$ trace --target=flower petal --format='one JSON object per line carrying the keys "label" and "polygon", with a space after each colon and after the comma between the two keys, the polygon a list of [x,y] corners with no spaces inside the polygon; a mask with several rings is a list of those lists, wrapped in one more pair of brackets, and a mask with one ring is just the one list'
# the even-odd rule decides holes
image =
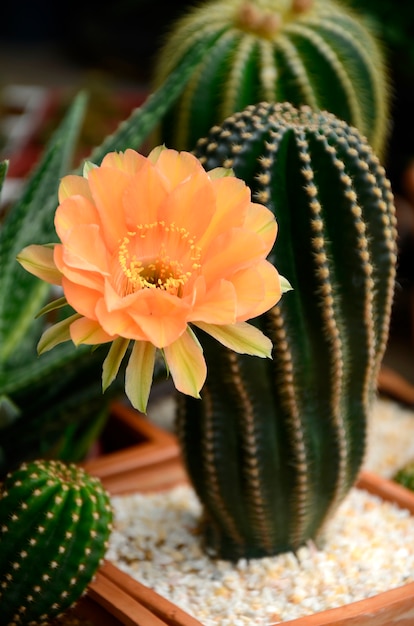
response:
{"label": "flower petal", "polygon": [[72,282],[65,277],[62,279],[62,284],[67,301],[77,312],[86,317],[92,319],[96,319],[96,308],[98,301],[102,298],[102,294],[98,291]]}
{"label": "flower petal", "polygon": [[164,177],[162,176],[150,162],[145,162],[138,172],[131,178],[124,192],[123,199],[127,228],[131,231],[135,231],[138,224],[151,224],[159,219],[159,209],[167,195]]}
{"label": "flower petal", "polygon": [[56,210],[54,222],[56,231],[61,241],[65,243],[73,228],[86,224],[100,224],[100,220],[99,215],[95,207],[90,200],[80,196],[75,196],[66,199],[60,204]]}
{"label": "flower petal", "polygon": [[187,327],[187,331],[178,339],[173,343],[164,349],[164,355],[177,390],[185,394],[198,398],[200,397],[199,393],[206,379],[207,370],[201,346],[191,329]]}
{"label": "flower petal", "polygon": [[106,154],[102,161],[101,166],[105,168],[108,167],[121,170],[129,175],[134,175],[140,168],[144,166],[147,161],[147,158],[132,149],[128,149],[123,152],[114,152]]}
{"label": "flower petal", "polygon": [[263,259],[265,255],[265,247],[263,241],[259,236],[244,229],[235,228],[216,238],[208,252],[208,256],[202,266],[202,273],[205,278],[208,285],[214,282],[220,278],[228,278],[234,273],[250,266]]}
{"label": "flower petal", "polygon": [[284,277],[285,276],[280,275],[281,289],[283,294],[294,289],[293,288],[289,281]]}
{"label": "flower petal", "polygon": [[232,283],[225,280],[221,280],[213,284],[207,292],[203,277],[199,277],[194,286],[195,300],[191,312],[188,316],[188,321],[202,321],[206,323],[223,324],[230,324],[236,322],[236,309],[237,305],[236,296],[236,292]]}
{"label": "flower petal", "polygon": [[248,211],[247,212],[244,227],[258,234],[265,242],[267,250],[266,256],[270,251],[275,241],[278,230],[278,226],[274,214],[266,207],[260,204],[255,203],[251,203]]}
{"label": "flower petal", "polygon": [[124,172],[119,169],[115,169],[107,167],[102,167],[91,170],[88,179],[95,206],[97,208],[102,226],[102,235],[109,250],[112,251],[117,248],[119,240],[125,236],[126,231],[126,227],[123,204],[123,195],[126,187],[130,181],[130,177]]}
{"label": "flower petal", "polygon": [[45,353],[59,344],[71,339],[70,332],[70,325],[81,317],[77,313],[48,328],[45,332],[44,332],[39,341],[37,346],[37,350],[39,354]]}
{"label": "flower petal", "polygon": [[38,318],[46,314],[59,309],[62,308],[68,304],[66,298],[67,297],[62,297],[50,302],[40,309],[34,318]]}
{"label": "flower petal", "polygon": [[59,188],[58,195],[59,203],[61,204],[65,200],[71,196],[82,196],[90,201],[92,200],[91,194],[89,188],[88,182],[83,176],[75,175],[68,175],[62,178]]}
{"label": "flower petal", "polygon": [[91,224],[85,225],[82,224],[73,228],[66,240],[63,252],[63,260],[66,265],[72,268],[86,272],[95,272],[107,276],[109,275],[109,260],[107,250],[103,243],[101,233],[98,225]]}
{"label": "flower petal", "polygon": [[75,345],[77,346],[81,344],[95,345],[112,341],[118,337],[109,335],[108,335],[96,321],[83,317],[81,317],[72,323],[70,329],[70,337]]}
{"label": "flower petal", "polygon": [[245,321],[258,316],[272,308],[280,300],[281,294],[281,287],[279,274],[274,266],[265,260],[252,267],[240,271],[233,275],[230,279],[235,288],[237,301],[237,321]]}
{"label": "flower petal", "polygon": [[163,348],[178,339],[186,329],[189,307],[184,301],[161,290],[157,289],[146,289],[139,292],[140,297],[136,306],[132,307],[128,312],[131,317],[140,327],[148,340],[154,345],[159,348]]}
{"label": "flower petal", "polygon": [[257,328],[245,322],[240,322],[233,325],[219,326],[201,323],[194,323],[194,325],[205,331],[225,346],[239,353],[262,357],[271,357],[272,345],[271,340],[267,337]]}
{"label": "flower petal", "polygon": [[233,176],[234,178],[234,172],[231,168],[217,167],[210,170],[208,171],[208,175],[211,180],[212,180],[229,176]]}
{"label": "flower petal", "polygon": [[211,180],[211,185],[215,195],[216,212],[209,226],[206,230],[198,243],[202,247],[207,247],[219,235],[235,227],[242,227],[244,223],[247,211],[249,206],[251,194],[250,190],[243,181],[230,176]]}
{"label": "flower petal", "polygon": [[115,340],[114,340],[106,357],[103,364],[102,375],[102,386],[104,392],[113,381],[117,375],[123,358],[127,350],[130,340],[121,337]]}
{"label": "flower petal", "polygon": [[[101,298],[97,301],[95,311],[96,317],[103,329],[109,334],[115,336],[121,336],[125,338],[133,339],[139,341],[145,341],[147,337],[140,327],[138,322],[131,317],[130,312],[130,307],[112,309],[108,307],[107,293],[113,288],[107,283],[105,293],[105,299]],[[135,294],[131,294],[131,298],[135,298]]]}
{"label": "flower petal", "polygon": [[171,191],[186,179],[193,176],[198,172],[207,177],[207,175],[199,160],[192,154],[184,151],[180,152],[172,149],[160,150],[155,164],[157,168],[165,177],[169,184],[169,191]]}
{"label": "flower petal", "polygon": [[[198,245],[213,218],[216,208],[216,201],[213,189],[212,184],[204,170],[199,171],[195,170],[189,178],[183,181],[172,190],[169,194],[164,205],[160,208],[159,219],[169,224],[175,224],[187,234]],[[173,235],[174,241],[177,235]]]}
{"label": "flower petal", "polygon": [[62,279],[62,275],[56,266],[54,259],[54,252],[53,247],[45,245],[34,245],[36,244],[25,247],[17,256],[17,260],[26,271],[51,284],[57,285],[61,285]]}
{"label": "flower petal", "polygon": [[147,405],[152,383],[156,348],[148,342],[139,342],[135,341],[126,370],[125,383],[125,392],[131,403],[136,409],[144,413],[146,412]]}

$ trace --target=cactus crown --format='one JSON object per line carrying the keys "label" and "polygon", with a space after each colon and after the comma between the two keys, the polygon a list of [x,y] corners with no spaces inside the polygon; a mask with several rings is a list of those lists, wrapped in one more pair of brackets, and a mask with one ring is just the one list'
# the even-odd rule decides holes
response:
{"label": "cactus crown", "polygon": [[331,114],[313,112],[308,106],[297,109],[287,103],[260,103],[235,114],[199,141],[194,151],[207,170],[222,166],[230,168],[252,188],[254,199],[266,204],[276,216],[280,231],[270,258],[293,287],[273,309],[256,319],[256,323],[273,341],[273,360],[263,360],[232,353],[204,337],[202,341],[209,373],[200,402],[191,398],[180,398],[178,429],[187,469],[206,512],[206,541],[223,558],[256,557],[296,549],[310,538],[319,538],[325,525],[356,479],[364,457],[367,422],[376,388],[376,380],[387,337],[395,274],[396,252],[396,223],[392,192],[383,168],[362,134]]}
{"label": "cactus crown", "polygon": [[59,615],[77,601],[94,575],[105,554],[112,523],[112,512],[109,497],[98,479],[90,476],[81,468],[58,461],[35,461],[22,465],[6,477],[0,495],[0,600],[2,623],[6,626],[16,626],[22,624],[47,624],[48,620]]}
{"label": "cactus crown", "polygon": [[387,131],[388,93],[387,80],[383,57],[378,43],[356,15],[334,0],[209,0],[189,11],[172,29],[158,56],[154,76],[155,85],[160,85],[173,70],[184,54],[199,42],[217,38],[214,48],[201,60],[183,94],[170,113],[163,120],[160,132],[162,141],[168,146],[180,149],[193,149],[197,139],[205,135],[213,124],[220,123],[231,114],[259,101],[290,102],[296,106],[307,104],[314,109],[327,110],[356,127],[366,136],[376,151],[381,152]]}

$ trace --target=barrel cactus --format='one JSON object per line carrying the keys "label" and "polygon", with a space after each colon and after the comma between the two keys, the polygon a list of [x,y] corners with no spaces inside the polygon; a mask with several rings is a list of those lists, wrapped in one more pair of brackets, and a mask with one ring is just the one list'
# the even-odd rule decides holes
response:
{"label": "barrel cactus", "polygon": [[220,123],[231,114],[259,101],[289,102],[296,106],[306,104],[315,109],[327,110],[356,127],[365,135],[378,154],[383,148],[387,130],[388,100],[388,82],[383,53],[379,43],[357,15],[335,0],[208,0],[184,15],[172,28],[158,54],[154,70],[154,85],[160,85],[179,63],[182,56],[200,42],[217,39],[213,49],[206,54],[198,64],[183,94],[162,121],[157,141],[178,149],[193,149],[197,139],[205,135],[213,124]]}
{"label": "barrel cactus", "polygon": [[98,479],[90,476],[82,469],[73,464],[67,465],[60,461],[34,461],[23,465],[6,477],[0,493],[0,589],[1,623],[7,626],[16,626],[26,624],[47,624],[49,619],[60,614],[78,600],[93,577],[105,553],[112,522],[112,510],[109,497]]}
{"label": "barrel cactus", "polygon": [[207,170],[219,166],[230,168],[252,188],[254,199],[268,206],[276,216],[280,231],[270,258],[294,288],[284,295],[280,303],[254,321],[274,341],[272,360],[261,360],[233,353],[204,337],[202,341],[209,373],[200,401],[180,396],[177,418],[178,432],[187,469],[205,512],[205,537],[210,549],[223,558],[256,557],[294,550],[309,539],[320,540],[327,522],[356,480],[364,456],[367,421],[376,389],[376,380],[387,338],[396,264],[396,223],[392,192],[380,162],[359,132],[329,113],[314,112],[307,106],[297,109],[288,103],[260,103],[235,114],[197,143],[195,152]]}

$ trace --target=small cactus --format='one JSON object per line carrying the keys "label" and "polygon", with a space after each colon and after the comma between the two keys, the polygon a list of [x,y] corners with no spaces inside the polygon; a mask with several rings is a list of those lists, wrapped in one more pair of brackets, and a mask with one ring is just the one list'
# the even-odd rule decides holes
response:
{"label": "small cactus", "polygon": [[40,461],[23,464],[7,476],[2,486],[0,495],[0,621],[3,626],[43,625],[73,605],[84,592],[104,557],[111,528],[112,514],[109,497],[99,480],[73,464],[67,465],[60,461]]}
{"label": "small cactus", "polygon": [[177,149],[193,149],[197,139],[206,135],[210,127],[221,122],[230,115],[260,101],[277,102],[287,101],[296,106],[307,104],[314,109],[327,110],[359,129],[366,136],[376,152],[381,153],[388,130],[389,88],[384,56],[379,44],[356,13],[335,0],[207,0],[196,6],[174,24],[158,54],[154,70],[154,86],[162,84],[184,56],[201,42],[215,41],[214,48],[203,56],[180,98],[163,120],[156,141]]}
{"label": "small cactus", "polygon": [[231,559],[259,557],[296,549],[310,539],[319,539],[325,524],[354,483],[364,457],[367,422],[376,390],[376,380],[387,339],[394,285],[396,257],[396,223],[392,192],[383,167],[359,132],[331,114],[314,112],[307,106],[298,110],[288,103],[262,103],[235,114],[197,143],[195,153],[207,170],[222,166],[229,168],[253,190],[253,199],[267,205],[276,216],[280,232],[269,258],[293,287],[272,310],[256,318],[256,324],[273,342],[273,359],[262,360],[234,353],[200,335],[209,374],[201,393],[202,400],[180,397],[177,425],[183,454],[189,474],[205,510],[206,541],[219,557]]}
{"label": "small cactus", "polygon": [[399,469],[395,474],[393,478],[394,481],[402,485],[412,491],[414,491],[414,461],[411,461],[404,466]]}

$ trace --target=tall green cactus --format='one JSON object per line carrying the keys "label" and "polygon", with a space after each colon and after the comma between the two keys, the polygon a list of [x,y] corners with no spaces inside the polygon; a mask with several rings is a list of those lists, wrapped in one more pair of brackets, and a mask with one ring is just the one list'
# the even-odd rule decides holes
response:
{"label": "tall green cactus", "polygon": [[194,49],[201,41],[217,40],[213,48],[199,62],[188,85],[170,112],[163,118],[157,143],[163,142],[169,147],[192,150],[197,139],[205,135],[213,124],[220,123],[234,112],[261,101],[291,102],[295,106],[306,104],[315,109],[328,110],[359,129],[378,153],[382,150],[387,132],[388,90],[383,54],[377,41],[358,16],[337,0],[207,0],[185,14],[172,28],[158,56],[154,72],[154,85],[159,86],[179,63],[183,55]]}
{"label": "tall green cactus", "polygon": [[26,624],[48,624],[50,619],[60,614],[78,600],[93,577],[105,553],[112,523],[112,511],[109,497],[97,478],[92,477],[75,465],[66,465],[59,461],[36,461],[23,465],[7,476],[0,492],[0,599],[1,623],[5,626],[16,626]]}
{"label": "tall green cactus", "polygon": [[207,170],[219,166],[230,168],[253,189],[253,198],[267,205],[274,212],[280,229],[270,258],[294,288],[284,295],[278,305],[255,321],[274,343],[272,361],[237,355],[205,337],[202,341],[209,373],[200,401],[182,396],[178,413],[178,430],[187,469],[205,509],[207,542],[222,558],[255,557],[296,549],[310,538],[318,538],[325,524],[356,479],[364,454],[367,421],[375,392],[377,375],[386,343],[393,292],[396,257],[396,228],[393,198],[383,167],[359,132],[331,114],[312,112],[308,106],[297,110],[289,104],[260,103],[230,117],[196,145],[195,152]]}

